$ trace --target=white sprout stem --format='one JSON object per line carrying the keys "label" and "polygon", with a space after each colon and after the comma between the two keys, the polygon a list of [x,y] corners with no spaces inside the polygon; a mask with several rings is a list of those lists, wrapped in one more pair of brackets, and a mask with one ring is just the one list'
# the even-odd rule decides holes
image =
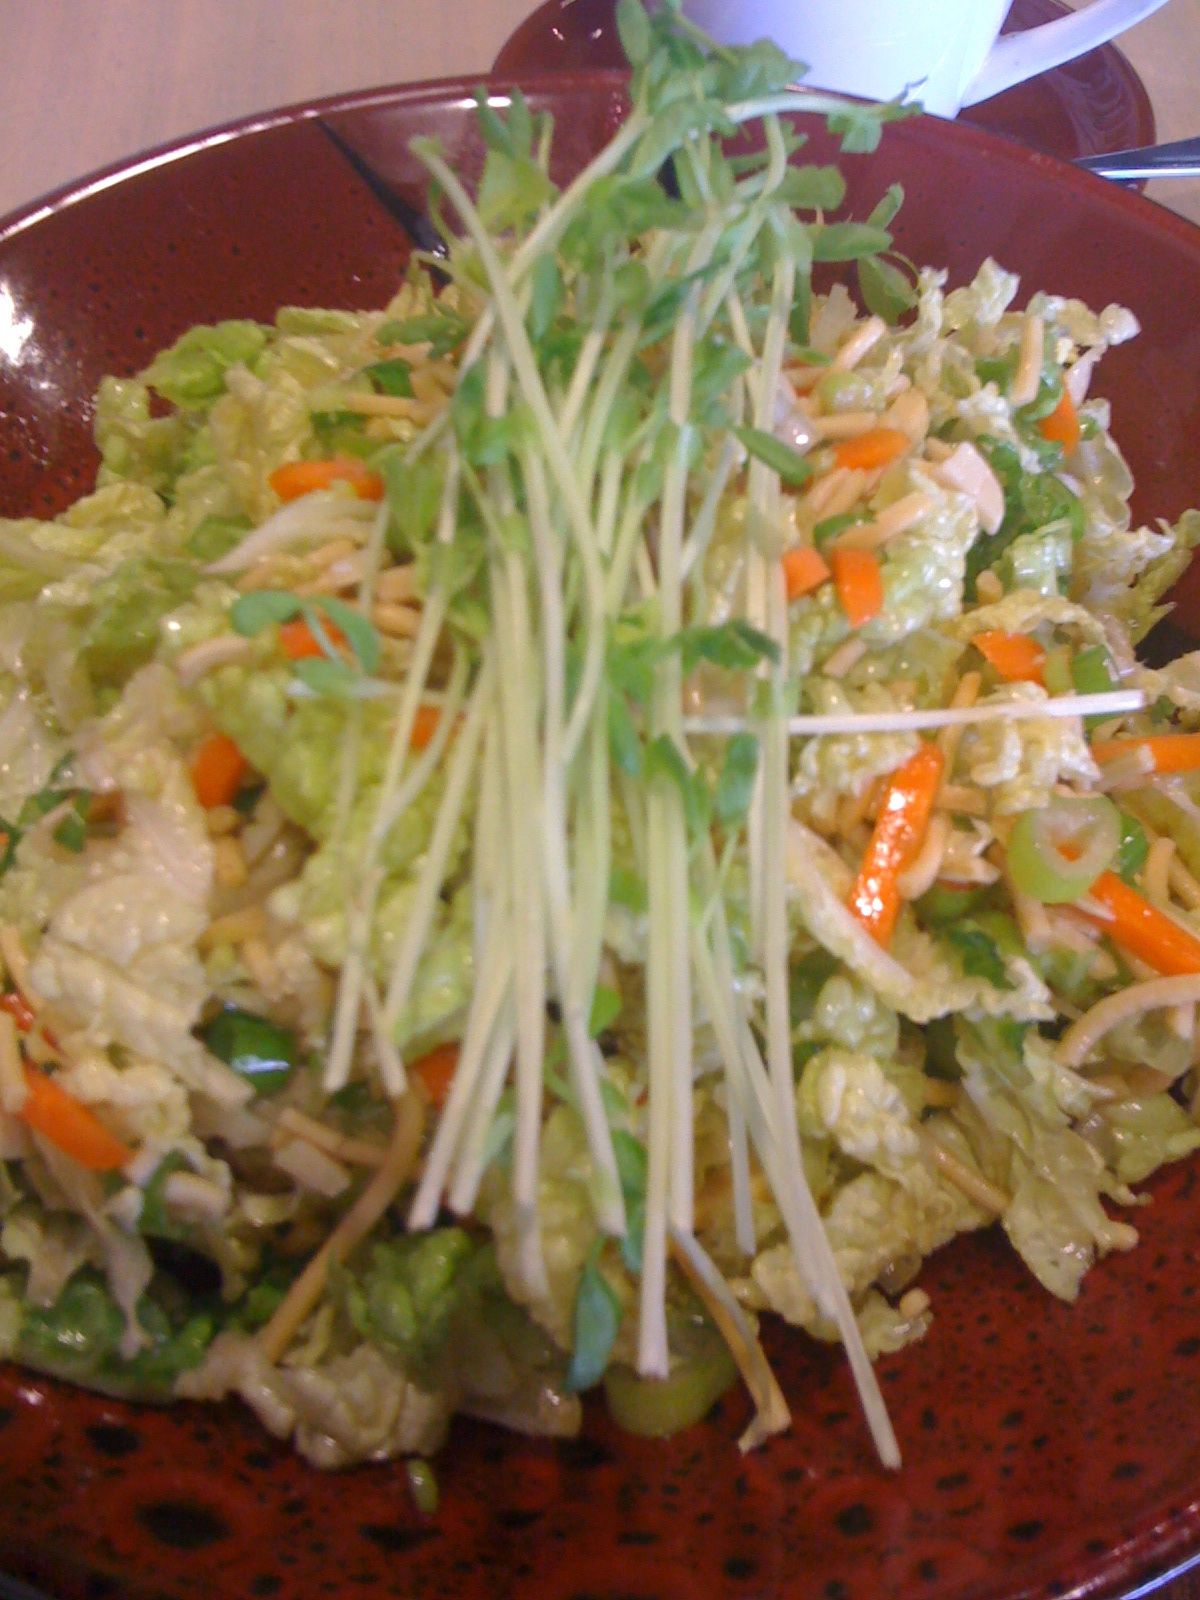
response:
{"label": "white sprout stem", "polygon": [[[647,1022],[649,1058],[647,1184],[638,1339],[638,1370],[645,1375],[666,1376],[669,1362],[664,1304],[668,1213],[673,1224],[690,1230],[693,1209],[692,1008],[687,941],[688,924],[686,831],[679,792],[660,778],[652,782],[647,799],[649,932],[647,962]],[[681,556],[687,480],[686,435],[691,387],[690,359],[695,305],[689,305],[676,323],[672,342],[668,413],[679,434],[675,450],[665,472],[658,530],[659,625],[663,638],[674,637],[682,624]],[[673,652],[658,666],[653,709],[653,730],[679,744],[682,683],[678,653]]]}
{"label": "white sprout stem", "polygon": [[418,798],[434,775],[441,770],[443,757],[453,737],[465,695],[469,669],[465,650],[456,649],[439,716],[433,735],[386,803],[380,805],[376,820],[380,841],[384,840],[401,816]]}
{"label": "white sprout stem", "polygon": [[[625,465],[621,453],[615,450],[610,450],[605,453],[599,469],[595,516],[598,545],[603,555],[612,558],[614,538],[621,500],[622,479]],[[609,601],[611,592],[606,584],[606,605]]]}
{"label": "white sprout stem", "polygon": [[472,839],[472,939],[473,959],[477,965],[481,962],[486,939],[496,907],[503,903],[504,875],[502,866],[504,833],[501,813],[503,788],[502,767],[502,743],[495,716],[495,686],[490,719],[486,728]]}
{"label": "white sprout stem", "polygon": [[512,984],[512,954],[502,930],[497,929],[491,938],[483,962],[477,974],[454,1076],[410,1207],[408,1225],[413,1231],[431,1227],[436,1219],[448,1173],[465,1123],[472,1107],[492,1036]]}
{"label": "white sprout stem", "polygon": [[[1043,700],[1017,700],[981,703],[971,707],[921,709],[897,712],[795,715],[780,719],[790,737],[807,737],[846,734],[919,731],[977,724],[995,720],[1027,720],[1127,714],[1143,709],[1147,699],[1140,690],[1049,697]],[[683,719],[684,731],[697,734],[731,735],[748,730],[752,724],[744,712],[686,714]]]}
{"label": "white sprout stem", "polygon": [[[510,277],[489,233],[461,182],[438,154],[423,141],[415,147],[458,212],[477,251],[492,291],[492,302],[515,377],[536,424],[550,474],[563,505],[583,571],[592,618],[602,615],[605,589],[604,576],[584,494],[571,461],[560,425],[545,388],[513,286],[520,276],[515,260],[509,267]],[[577,747],[603,671],[605,640],[603,630],[588,629],[583,673],[564,741],[568,761]]]}
{"label": "white sprout stem", "polygon": [[786,1227],[796,1264],[820,1312],[839,1327],[873,1440],[884,1464],[894,1468],[900,1464],[899,1448],[851,1306],[796,1148],[787,1141],[780,1146],[770,1086],[748,1019],[733,1010],[736,987],[724,918],[720,907],[713,919],[712,952],[700,940],[694,940],[696,971],[723,1058],[730,1087],[740,1097],[749,1130]]}
{"label": "white sprout stem", "polygon": [[568,1061],[597,1177],[593,1197],[599,1223],[608,1233],[625,1234],[625,1215],[611,1134],[602,1101],[596,1067],[597,1050],[588,1033],[591,988],[581,988],[573,955],[574,939],[567,808],[568,770],[562,743],[566,660],[560,558],[553,535],[547,487],[538,459],[528,452],[523,459],[529,515],[540,593],[544,685],[542,772],[542,869],[551,934],[550,945],[568,1051]]}
{"label": "white sprout stem", "polygon": [[365,614],[369,616],[374,597],[376,584],[386,545],[386,537],[390,519],[390,509],[386,496],[380,503],[372,522],[370,532],[364,553],[366,558],[363,572],[358,584],[358,601]]}
{"label": "white sprout stem", "polygon": [[590,482],[594,476],[613,408],[627,379],[630,366],[637,349],[640,325],[631,319],[620,331],[606,359],[599,378],[594,385],[587,420],[575,444],[581,482]]}
{"label": "white sprout stem", "polygon": [[611,871],[611,803],[606,704],[602,699],[593,718],[581,765],[579,798],[576,807],[574,870],[576,889],[576,915],[572,961],[577,987],[585,994],[595,993],[603,950]]}
{"label": "white sprout stem", "polygon": [[[782,1125],[799,1148],[790,1044],[786,878],[777,865],[785,860],[789,798],[788,744],[778,711],[768,719],[761,735],[762,780],[755,809],[761,830],[763,883],[756,898],[762,917],[760,957],[766,990],[766,1027],[769,1068]],[[788,314],[794,293],[794,263],[787,256],[776,266],[769,319],[760,365],[761,379],[756,400],[756,426],[763,428],[770,426],[784,353]],[[776,644],[780,656],[772,670],[774,695],[781,696],[787,670],[788,620],[781,568],[755,551],[751,563],[761,576],[763,607],[760,623]],[[778,479],[762,462],[753,461],[750,473],[749,500],[763,518],[778,516]],[[773,153],[779,144],[777,125],[771,123],[768,130]]]}
{"label": "white sprout stem", "polygon": [[[686,932],[690,919],[685,825],[678,793],[670,795],[668,806],[664,884],[666,896],[661,914],[667,928],[664,956],[667,968],[661,993],[668,1010],[672,1084],[671,1107],[670,1218],[674,1227],[691,1230],[694,1213],[694,1139],[692,1097],[693,1059],[691,976]],[[668,637],[678,632],[683,622],[682,548],[686,510],[688,419],[691,390],[691,353],[695,335],[694,320],[689,306],[675,325],[668,409],[678,433],[675,453],[666,470],[660,511],[659,564],[662,630]],[[679,748],[682,743],[682,669],[678,654],[674,652],[658,668],[657,723]]]}
{"label": "white sprout stem", "polygon": [[[359,780],[363,730],[363,712],[361,704],[355,701],[349,705],[345,732],[341,745],[338,788],[336,792],[331,840],[338,844],[344,840]],[[375,582],[382,557],[390,513],[386,498],[373,518],[366,548],[366,565],[358,588],[358,603],[364,614],[370,616]]]}
{"label": "white sprout stem", "polygon": [[693,519],[681,561],[682,577],[687,578],[700,566],[709,547],[716,525],[719,510],[740,453],[739,445],[728,439],[723,444],[701,503]]}
{"label": "white sprout stem", "polygon": [[570,438],[574,431],[582,408],[594,385],[594,375],[609,334],[612,313],[611,292],[605,292],[601,308],[592,320],[578,355],[568,388],[561,407],[560,422],[564,436]]}
{"label": "white sprout stem", "polygon": [[447,768],[444,792],[409,908],[402,938],[391,968],[383,1008],[384,1026],[390,1038],[409,999],[421,956],[427,942],[444,880],[451,850],[464,810],[469,784],[474,776],[487,713],[492,709],[492,654],[487,650],[470,698],[466,714]]}
{"label": "white sprout stem", "polygon": [[645,542],[645,521],[650,502],[633,487],[626,496],[625,503],[615,530],[614,545],[607,580],[607,610],[616,610],[629,587],[631,572],[638,560],[645,560],[650,569],[648,580],[641,585],[646,592],[652,592],[656,585]]}
{"label": "white sprout stem", "polygon": [[[763,752],[748,824],[751,873],[752,938],[767,990],[767,1084],[762,1084],[758,1051],[747,1020],[742,1017],[731,1040],[727,1021],[720,1029],[728,1064],[731,1050],[743,1062],[730,1083],[764,1136],[759,1151],[786,1224],[799,1267],[812,1289],[818,1305],[838,1326],[878,1450],[887,1465],[899,1464],[898,1448],[856,1320],[805,1177],[795,1108],[788,1017],[786,889],[778,864],[784,860],[788,811],[787,733],[777,710],[762,730]],[[795,269],[786,258],[777,265],[755,403],[757,423],[768,426],[782,358]],[[786,661],[787,621],[779,572],[768,572],[765,558],[756,550],[749,563],[748,614],[774,638],[782,654],[773,674],[777,695]],[[750,473],[750,503],[765,522],[773,512],[778,486],[775,476],[752,461]],[[732,981],[722,910],[717,905],[713,918],[726,979]],[[709,1007],[721,1013],[720,991],[712,992],[710,967]],[[775,159],[781,144],[777,128],[767,128]],[[760,1125],[766,1108],[767,1128]]]}
{"label": "white sprout stem", "polygon": [[757,1237],[750,1180],[749,1151],[746,1121],[741,1100],[731,1093],[727,1093],[727,1117],[730,1145],[731,1187],[734,1217],[735,1239],[738,1248],[748,1260],[757,1253]]}
{"label": "white sprout stem", "polygon": [[757,1414],[738,1442],[743,1452],[753,1448],[772,1434],[783,1431],[791,1422],[790,1411],[753,1326],[729,1285],[692,1233],[672,1228],[672,1245],[685,1272],[708,1305],[709,1311],[726,1341],[755,1405]]}
{"label": "white sprout stem", "polygon": [[407,1086],[407,1076],[403,1062],[384,1020],[382,1002],[374,978],[368,978],[364,987],[364,997],[369,1022],[378,1060],[380,1079],[386,1095],[393,1100],[403,1094]]}
{"label": "white sprout stem", "polygon": [[654,784],[646,798],[649,920],[646,970],[647,1044],[647,1174],[638,1334],[637,1370],[646,1376],[666,1377],[670,1366],[665,1313],[667,1230],[670,1174],[672,1103],[674,1085],[670,979],[670,943],[672,935],[667,902],[671,886],[665,867],[672,826],[667,807],[673,797]]}
{"label": "white sprout stem", "polygon": [[[399,784],[411,744],[411,734],[445,616],[445,598],[439,591],[427,595],[399,705],[375,814],[360,869],[360,890],[347,904],[347,950],[339,978],[330,1046],[324,1076],[324,1092],[333,1093],[345,1086],[349,1079],[361,1007],[376,900],[382,880],[378,862],[387,830],[387,809]],[[444,544],[453,538],[457,500],[457,473],[447,473],[436,538]]]}
{"label": "white sprout stem", "polygon": [[511,998],[502,1008],[488,1044],[466,1126],[461,1139],[452,1181],[447,1197],[450,1209],[460,1216],[470,1216],[475,1209],[486,1165],[489,1138],[512,1059],[515,1045],[515,1021]]}
{"label": "white sprout stem", "polygon": [[541,761],[534,720],[542,695],[530,648],[532,626],[525,576],[519,557],[510,549],[503,549],[493,562],[494,622],[500,681],[499,702],[504,739],[505,814],[509,827],[507,868],[513,917],[511,934],[515,961],[517,1121],[514,1144],[513,1183],[514,1206],[520,1231],[522,1274],[533,1291],[545,1282],[536,1211],[543,1092],[542,1069],[545,1042],[546,956],[543,890],[539,859],[541,828]]}
{"label": "white sprout stem", "polygon": [[[387,875],[381,861],[388,831],[437,770],[459,703],[466,671],[465,658],[457,658],[450,693],[436,734],[404,782],[400,782],[401,767],[389,764],[359,870],[361,887],[348,908],[347,952],[340,979],[335,1009],[333,1035],[324,1081],[328,1093],[348,1081],[370,957],[370,941],[379,894]],[[404,718],[409,699],[408,685],[398,713],[397,730],[407,725],[406,742],[411,742],[412,717]]]}

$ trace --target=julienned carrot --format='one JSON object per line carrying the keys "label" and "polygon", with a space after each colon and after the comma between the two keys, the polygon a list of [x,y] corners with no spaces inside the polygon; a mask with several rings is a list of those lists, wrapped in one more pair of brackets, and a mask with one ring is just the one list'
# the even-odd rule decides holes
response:
{"label": "julienned carrot", "polygon": [[459,1044],[455,1042],[441,1045],[410,1064],[410,1070],[418,1080],[431,1103],[439,1109],[443,1106],[449,1093],[457,1067],[460,1050]]}
{"label": "julienned carrot", "polygon": [[247,762],[235,742],[223,733],[217,732],[207,736],[197,748],[192,758],[191,773],[194,790],[201,805],[207,809],[230,804],[237,793],[247,768]]}
{"label": "julienned carrot", "polygon": [[1045,439],[1061,444],[1066,455],[1070,455],[1080,443],[1081,429],[1075,405],[1068,388],[1064,385],[1061,397],[1054,410],[1037,422],[1038,430]]}
{"label": "julienned carrot", "polygon": [[1090,916],[1089,920],[1122,948],[1166,976],[1200,975],[1200,938],[1158,909],[1114,873],[1105,871],[1090,887],[1089,897],[1107,909],[1111,917]]}
{"label": "julienned carrot", "polygon": [[319,460],[304,460],[282,464],[269,475],[269,484],[282,501],[290,501],[313,491],[327,488],[339,481],[347,482],[358,497],[370,500],[382,500],[384,485],[381,476],[356,459],[351,457]]}
{"label": "julienned carrot", "polygon": [[789,602],[810,592],[830,578],[830,568],[820,551],[813,546],[797,546],[787,551],[782,558],[782,562],[787,598]]}
{"label": "julienned carrot", "polygon": [[849,547],[838,547],[830,551],[829,563],[840,602],[851,627],[856,629],[871,620],[882,608],[884,595],[880,562],[874,551]]}
{"label": "julienned carrot", "polygon": [[911,448],[912,441],[908,434],[894,428],[880,427],[840,441],[834,446],[833,453],[836,465],[846,469],[871,470],[887,465]]}
{"label": "julienned carrot", "polygon": [[1200,769],[1200,733],[1176,733],[1101,740],[1092,743],[1091,751],[1095,759],[1102,764],[1142,751],[1148,752],[1153,760],[1153,772],[1160,774],[1188,772]]}
{"label": "julienned carrot", "polygon": [[438,706],[424,703],[418,706],[410,735],[410,747],[419,750],[426,748],[432,741],[440,724],[441,712]]}
{"label": "julienned carrot", "polygon": [[848,902],[850,910],[881,946],[888,946],[901,905],[898,878],[917,855],[926,834],[944,769],[944,756],[940,746],[926,741],[891,777],[877,814],[875,825]]}
{"label": "julienned carrot", "polygon": [[57,1080],[27,1064],[24,1068],[28,1094],[19,1114],[25,1123],[81,1166],[99,1172],[115,1170],[123,1166],[131,1159],[132,1151],[106,1127],[90,1109],[64,1090]]}
{"label": "julienned carrot", "polygon": [[1040,643],[1027,634],[1006,632],[998,630],[983,630],[973,635],[971,641],[1001,678],[1014,682],[1022,681],[1042,684],[1046,652]]}
{"label": "julienned carrot", "polygon": [[36,1021],[36,1015],[22,995],[14,990],[0,994],[0,1009],[8,1013],[13,1019],[18,1030],[22,1032],[30,1032]]}
{"label": "julienned carrot", "polygon": [[[325,652],[306,617],[296,617],[280,625],[279,634],[280,646],[286,656],[292,660],[323,656]],[[339,650],[346,645],[345,634],[326,618],[321,618],[321,625],[332,645]]]}

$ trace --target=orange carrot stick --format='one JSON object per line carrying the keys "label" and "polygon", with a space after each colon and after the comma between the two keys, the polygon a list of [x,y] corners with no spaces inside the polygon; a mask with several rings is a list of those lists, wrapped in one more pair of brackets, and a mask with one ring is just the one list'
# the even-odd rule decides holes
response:
{"label": "orange carrot stick", "polygon": [[1147,736],[1098,740],[1091,745],[1092,754],[1098,762],[1105,763],[1142,750],[1149,751],[1153,761],[1153,772],[1163,774],[1188,772],[1200,769],[1200,733],[1173,733]]}
{"label": "orange carrot stick", "polygon": [[1158,909],[1114,873],[1105,871],[1091,886],[1088,896],[1106,908],[1111,915],[1106,918],[1084,914],[1093,925],[1108,935],[1116,944],[1166,976],[1200,975],[1200,938]]}
{"label": "orange carrot stick", "polygon": [[1044,684],[1043,674],[1046,652],[1040,643],[1028,635],[997,630],[984,630],[973,635],[971,641],[1001,678],[1013,682],[1021,681]]}
{"label": "orange carrot stick", "polygon": [[1068,389],[1064,383],[1061,397],[1054,410],[1037,422],[1038,430],[1046,440],[1062,444],[1065,454],[1070,455],[1080,443],[1081,429],[1075,405]]}
{"label": "orange carrot stick", "polygon": [[910,436],[896,428],[880,427],[836,443],[833,450],[834,460],[838,467],[868,471],[885,466],[905,453],[913,445]]}
{"label": "orange carrot stick", "polygon": [[830,568],[821,553],[813,546],[795,546],[782,556],[782,562],[787,598],[790,602],[814,590],[830,578]]}
{"label": "orange carrot stick", "polygon": [[286,502],[316,490],[327,488],[339,481],[348,482],[358,497],[370,500],[382,500],[384,489],[382,477],[355,458],[334,458],[314,461],[306,460],[284,463],[270,474],[268,482],[280,499]]}
{"label": "orange carrot stick", "polygon": [[247,768],[247,762],[234,741],[224,733],[216,732],[205,738],[194,753],[191,765],[191,774],[194,790],[201,805],[207,809],[230,804],[237,793]]}
{"label": "orange carrot stick", "polygon": [[72,1096],[54,1078],[27,1064],[24,1068],[28,1094],[19,1114],[29,1127],[39,1133],[81,1166],[99,1172],[115,1170],[123,1166],[131,1159],[132,1151],[108,1129],[90,1109]]}
{"label": "orange carrot stick", "polygon": [[442,1044],[409,1065],[410,1071],[417,1078],[430,1102],[439,1109],[443,1106],[449,1093],[458,1063],[460,1047],[457,1042]]}
{"label": "orange carrot stick", "polygon": [[878,812],[874,828],[848,902],[850,910],[883,948],[889,944],[900,908],[899,876],[917,855],[926,834],[946,760],[939,745],[925,742],[891,777]]}
{"label": "orange carrot stick", "polygon": [[882,608],[884,595],[880,562],[874,551],[839,546],[830,552],[829,563],[839,600],[852,628],[858,628],[873,618]]}
{"label": "orange carrot stick", "polygon": [[423,703],[417,708],[410,736],[410,745],[413,749],[420,750],[426,748],[432,741],[440,724],[442,710],[436,705]]}
{"label": "orange carrot stick", "polygon": [[[325,652],[306,618],[296,617],[280,625],[279,634],[280,645],[285,655],[292,660],[323,656]],[[331,644],[338,649],[345,647],[347,643],[341,630],[327,619],[322,617],[322,626]]]}

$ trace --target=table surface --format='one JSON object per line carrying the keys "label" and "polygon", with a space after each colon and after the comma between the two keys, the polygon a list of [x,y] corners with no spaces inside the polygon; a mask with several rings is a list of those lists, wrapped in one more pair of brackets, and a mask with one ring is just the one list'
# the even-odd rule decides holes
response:
{"label": "table surface", "polygon": [[[56,187],[149,147],[245,114],[317,96],[386,84],[485,70],[535,0],[102,0],[0,0],[0,216]],[[1200,53],[1200,0],[1169,0],[1167,5],[1124,37],[1120,46],[1148,88],[1163,141],[1200,132],[1194,69]],[[1152,196],[1200,223],[1200,181],[1180,180],[1153,185]],[[1200,1600],[1200,1580],[1193,1577],[1158,1592],[1166,1600]]]}

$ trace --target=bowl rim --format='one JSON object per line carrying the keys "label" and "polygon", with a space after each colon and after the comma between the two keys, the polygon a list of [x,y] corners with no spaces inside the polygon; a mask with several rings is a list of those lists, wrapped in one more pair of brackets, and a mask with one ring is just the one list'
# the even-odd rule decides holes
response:
{"label": "bowl rim", "polygon": [[[424,80],[393,82],[284,103],[217,122],[118,158],[55,187],[0,216],[0,247],[52,216],[151,170],[178,162],[217,146],[291,124],[400,104],[409,105],[472,97],[481,87],[498,94],[519,88],[530,94],[562,94],[580,90],[621,92],[628,84],[629,72],[621,68],[593,67],[550,72],[495,73],[491,70]],[[944,138],[1030,169],[1054,180],[1083,188],[1098,204],[1133,214],[1200,253],[1200,225],[1139,192],[1093,174],[1061,158],[1034,149],[1015,138],[966,122],[924,114],[889,125],[889,131],[910,130],[901,137]]]}

